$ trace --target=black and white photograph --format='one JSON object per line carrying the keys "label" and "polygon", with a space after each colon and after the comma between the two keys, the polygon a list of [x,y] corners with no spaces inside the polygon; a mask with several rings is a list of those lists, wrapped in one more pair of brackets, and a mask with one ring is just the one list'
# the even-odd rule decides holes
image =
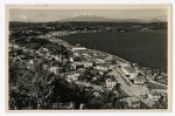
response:
{"label": "black and white photograph", "polygon": [[55,5],[51,6],[47,5],[8,5],[6,9],[7,19],[7,37],[8,41],[7,45],[8,63],[8,83],[7,81],[8,91],[7,99],[8,110],[135,110],[168,110],[171,105],[171,78],[170,71],[171,67],[169,62],[170,56],[170,43],[172,38],[169,36],[170,30],[170,5],[98,5]]}

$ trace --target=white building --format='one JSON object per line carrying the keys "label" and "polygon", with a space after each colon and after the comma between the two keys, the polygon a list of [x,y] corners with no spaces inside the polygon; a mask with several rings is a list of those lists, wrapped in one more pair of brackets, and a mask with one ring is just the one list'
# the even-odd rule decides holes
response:
{"label": "white building", "polygon": [[83,53],[82,55],[86,57],[92,57],[90,55]]}
{"label": "white building", "polygon": [[79,56],[79,53],[72,53],[76,56]]}
{"label": "white building", "polygon": [[98,66],[94,67],[94,69],[101,71],[107,71],[109,69],[107,67],[96,65]]}
{"label": "white building", "polygon": [[125,75],[125,76],[131,78],[129,79],[133,79],[137,77],[138,73],[134,68],[130,67],[122,67],[121,70]]}
{"label": "white building", "polygon": [[75,81],[74,82],[78,80],[78,77],[81,75],[78,73],[74,73],[76,74],[67,75],[66,81],[67,80],[69,82]]}
{"label": "white building", "polygon": [[52,66],[54,67],[50,67],[49,71],[55,73],[53,74],[58,74],[60,70],[60,67],[58,67]]}
{"label": "white building", "polygon": [[30,69],[34,68],[34,61],[33,60],[29,60],[27,63],[27,68]]}
{"label": "white building", "polygon": [[125,67],[131,67],[131,64],[129,63],[120,63],[120,66],[124,68]]}
{"label": "white building", "polygon": [[155,102],[159,100],[160,96],[155,96],[151,94],[148,92],[148,98],[146,98],[153,102]]}
{"label": "white building", "polygon": [[105,60],[104,60],[97,58],[96,61],[96,63],[105,63]]}
{"label": "white building", "polygon": [[137,76],[137,77],[133,79],[135,84],[144,84],[146,81],[146,76]]}
{"label": "white building", "polygon": [[86,48],[84,47],[75,47],[71,49],[73,50],[71,51],[77,51],[86,50]]}
{"label": "white building", "polygon": [[88,68],[93,66],[93,63],[91,62],[83,62],[84,66],[84,68]]}
{"label": "white building", "polygon": [[72,57],[70,57],[70,62],[74,62],[74,58]]}
{"label": "white building", "polygon": [[105,81],[106,83],[106,87],[111,90],[115,87],[117,83],[113,80],[111,78],[107,78]]}

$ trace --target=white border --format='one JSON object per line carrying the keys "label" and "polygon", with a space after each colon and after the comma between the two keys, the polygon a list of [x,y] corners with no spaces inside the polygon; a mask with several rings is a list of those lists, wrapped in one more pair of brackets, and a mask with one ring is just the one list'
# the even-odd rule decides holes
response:
{"label": "white border", "polygon": [[[159,116],[165,115],[167,116],[171,116],[175,115],[175,104],[174,100],[172,101],[173,107],[173,108],[172,112],[128,112],[84,112],[86,113],[80,112],[55,112],[49,113],[44,112],[40,113],[39,112],[31,113],[25,114],[27,113],[7,113],[5,110],[5,40],[5,5],[8,4],[173,4],[173,19],[174,19],[175,11],[173,0],[85,0],[51,0],[24,0],[0,0],[0,44],[0,116],[12,115],[16,116],[29,115],[27,116],[34,115],[39,115],[43,116],[52,115],[60,115],[60,116],[64,115],[69,116],[67,115],[79,116],[83,115],[87,116],[91,115],[94,116],[99,115],[104,116],[107,114],[111,115],[115,115],[122,116],[120,115],[128,116],[132,115],[137,116],[148,116],[152,115]],[[174,54],[175,53],[173,50],[173,76],[174,78],[175,70],[174,65],[175,61]],[[173,96],[175,96],[175,90],[174,92],[175,87],[174,82],[175,82],[173,78]],[[175,49],[174,44],[175,41],[173,40],[173,49]],[[174,29],[174,25],[175,21],[173,20],[173,31]],[[173,39],[174,39],[174,33],[173,35]]]}

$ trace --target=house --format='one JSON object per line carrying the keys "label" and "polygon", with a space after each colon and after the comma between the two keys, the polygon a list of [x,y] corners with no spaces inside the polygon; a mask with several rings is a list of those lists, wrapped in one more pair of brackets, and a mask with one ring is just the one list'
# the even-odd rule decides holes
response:
{"label": "house", "polygon": [[69,82],[73,82],[72,81],[74,82],[78,80],[78,77],[81,75],[78,73],[74,73],[76,74],[71,74],[66,76],[66,80]]}
{"label": "house", "polygon": [[97,64],[105,63],[105,60],[104,60],[97,58],[96,61]]}
{"label": "house", "polygon": [[74,62],[74,58],[72,57],[70,57],[70,62]]}
{"label": "house", "polygon": [[96,65],[98,66],[94,67],[94,69],[101,71],[108,71],[108,68],[104,66]]}
{"label": "house", "polygon": [[27,63],[27,68],[30,69],[34,68],[34,61],[32,60],[28,60]]}
{"label": "house", "polygon": [[167,90],[165,89],[151,89],[153,90],[149,91],[151,95],[156,96],[166,96],[167,94]]}
{"label": "house", "polygon": [[86,57],[92,57],[90,55],[83,53],[82,55]]}
{"label": "house", "polygon": [[120,66],[124,68],[125,67],[131,67],[131,64],[129,63],[120,63]]}
{"label": "house", "polygon": [[146,98],[153,102],[155,102],[159,100],[160,98],[160,96],[151,94],[149,91],[147,95],[149,96]]}
{"label": "house", "polygon": [[74,56],[79,56],[79,53],[73,53]]}
{"label": "house", "polygon": [[105,81],[106,87],[110,90],[112,90],[116,85],[117,84],[115,80],[111,78],[107,78]]}
{"label": "house", "polygon": [[52,66],[54,67],[50,67],[49,70],[51,72],[55,74],[58,74],[61,70],[61,68],[60,67]]}
{"label": "house", "polygon": [[146,81],[146,76],[137,76],[137,77],[133,79],[135,85],[136,84],[144,84]]}
{"label": "house", "polygon": [[135,97],[128,97],[120,99],[120,102],[126,102],[128,107],[131,108],[140,108],[140,102],[139,98]]}
{"label": "house", "polygon": [[127,77],[130,79],[132,79],[136,78],[136,77],[138,74],[137,70],[133,69],[135,68],[129,67],[121,67],[121,70],[125,75]]}
{"label": "house", "polygon": [[71,51],[79,51],[86,50],[86,48],[84,47],[75,47],[71,49],[73,50]]}
{"label": "house", "polygon": [[91,62],[83,62],[84,66],[84,68],[88,68],[93,66],[93,63]]}

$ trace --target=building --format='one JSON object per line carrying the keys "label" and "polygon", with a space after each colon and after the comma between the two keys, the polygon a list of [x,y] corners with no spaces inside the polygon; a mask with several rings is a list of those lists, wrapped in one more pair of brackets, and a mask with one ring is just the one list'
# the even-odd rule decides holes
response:
{"label": "building", "polygon": [[27,63],[27,68],[29,69],[33,69],[34,67],[34,61],[32,60],[28,60]]}
{"label": "building", "polygon": [[97,58],[96,61],[97,64],[100,64],[105,63],[105,60],[104,60]]}
{"label": "building", "polygon": [[104,66],[96,65],[98,66],[94,67],[94,69],[101,71],[108,71],[108,68]]}
{"label": "building", "polygon": [[147,99],[148,99],[153,102],[155,102],[159,100],[160,98],[160,96],[151,94],[149,91],[148,93],[147,96],[148,94]]}
{"label": "building", "polygon": [[131,67],[121,67],[121,71],[125,74],[125,76],[129,78],[129,79],[133,79],[137,77],[139,72],[133,68]]}
{"label": "building", "polygon": [[83,62],[84,66],[84,68],[88,68],[93,66],[93,63],[91,62]]}
{"label": "building", "polygon": [[131,64],[129,63],[120,63],[120,66],[124,68],[125,67],[131,67]]}
{"label": "building", "polygon": [[84,68],[84,64],[81,62],[75,62],[71,63],[70,67],[72,70],[80,68]]}
{"label": "building", "polygon": [[112,90],[116,85],[117,84],[116,81],[110,78],[107,78],[105,81],[106,87],[110,90]]}
{"label": "building", "polygon": [[50,67],[49,70],[51,72],[55,74],[58,74],[61,70],[61,68],[60,67],[52,66],[54,67]]}
{"label": "building", "polygon": [[74,58],[72,57],[70,57],[70,62],[74,62]]}
{"label": "building", "polygon": [[167,95],[167,91],[168,93],[167,89],[151,89],[153,90],[149,91],[151,95],[156,96],[163,96]]}
{"label": "building", "polygon": [[137,77],[133,79],[135,85],[136,84],[144,84],[146,81],[146,76],[137,76]]}
{"label": "building", "polygon": [[79,53],[75,53],[74,51],[73,55],[75,56],[79,56]]}
{"label": "building", "polygon": [[86,50],[86,48],[84,47],[75,47],[71,49],[73,50],[71,51],[79,51]]}
{"label": "building", "polygon": [[71,74],[66,76],[66,80],[69,82],[74,82],[78,80],[78,77],[81,75],[78,73],[74,73],[76,74]]}
{"label": "building", "polygon": [[89,57],[90,59],[91,56],[85,53],[81,54],[86,57]]}
{"label": "building", "polygon": [[126,102],[128,107],[131,108],[140,108],[140,102],[139,98],[135,97],[128,97],[120,99],[120,102]]}

